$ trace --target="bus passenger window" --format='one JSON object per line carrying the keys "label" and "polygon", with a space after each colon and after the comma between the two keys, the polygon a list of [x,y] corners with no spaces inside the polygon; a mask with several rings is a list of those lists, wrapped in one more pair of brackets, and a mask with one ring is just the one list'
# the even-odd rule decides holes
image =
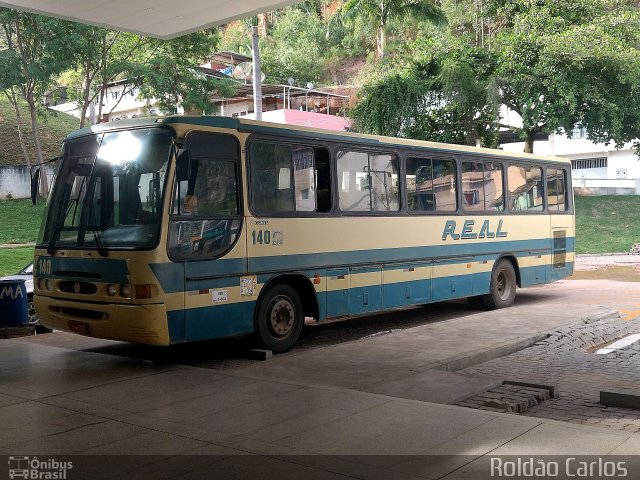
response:
{"label": "bus passenger window", "polygon": [[456,169],[454,160],[417,158],[409,157],[406,164],[406,185],[409,211],[416,212],[451,212],[457,210],[456,187]]}
{"label": "bus passenger window", "polygon": [[504,210],[503,173],[502,164],[493,162],[462,162],[463,207],[465,211],[474,212],[492,212]]}
{"label": "bus passenger window", "polygon": [[559,169],[547,168],[547,203],[550,211],[561,212],[565,212],[567,209],[566,196],[566,171],[563,169]]}
{"label": "bus passenger window", "polygon": [[341,210],[347,212],[399,212],[399,201],[398,180],[399,164],[398,159],[395,155],[352,151],[338,151],[337,156],[337,165],[339,188],[339,202]]}
{"label": "bus passenger window", "polygon": [[329,153],[325,148],[316,148],[307,146],[256,142],[251,145],[250,167],[251,171],[251,191],[250,195],[252,208],[258,214],[305,212],[328,212],[331,208]]}
{"label": "bus passenger window", "polygon": [[543,197],[542,168],[530,166],[520,166],[512,165],[508,167],[508,180],[509,200],[510,210],[513,212],[540,212],[544,209]]}

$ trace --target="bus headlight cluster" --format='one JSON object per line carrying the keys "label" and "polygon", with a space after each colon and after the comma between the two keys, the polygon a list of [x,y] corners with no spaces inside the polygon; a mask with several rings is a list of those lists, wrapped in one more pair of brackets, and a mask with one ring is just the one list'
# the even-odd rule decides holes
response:
{"label": "bus headlight cluster", "polygon": [[53,282],[49,279],[44,280],[46,279],[38,278],[37,283],[38,289],[43,290],[52,291],[54,290],[54,286]]}
{"label": "bus headlight cluster", "polygon": [[109,284],[107,287],[107,294],[112,297],[119,296],[123,298],[147,299],[152,297],[152,286],[147,284],[142,285],[120,284]]}
{"label": "bus headlight cluster", "polygon": [[118,295],[124,298],[130,298],[131,294],[131,286],[128,284],[109,284],[107,287],[107,291],[108,295],[112,297]]}

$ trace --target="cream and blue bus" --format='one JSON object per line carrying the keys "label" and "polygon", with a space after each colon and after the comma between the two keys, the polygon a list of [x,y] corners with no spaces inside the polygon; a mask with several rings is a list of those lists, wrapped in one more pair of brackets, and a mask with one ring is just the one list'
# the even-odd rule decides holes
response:
{"label": "cream and blue bus", "polygon": [[35,252],[35,307],[42,322],[50,327],[95,337],[156,345],[165,345],[253,333],[264,347],[278,352],[290,349],[300,337],[305,320],[318,322],[467,297],[473,307],[492,309],[507,307],[513,304],[516,288],[551,282],[572,274],[574,258],[574,211],[569,160],[444,144],[327,131],[232,118],[179,116],[156,119],[139,119],[100,125],[74,132],[65,139]]}

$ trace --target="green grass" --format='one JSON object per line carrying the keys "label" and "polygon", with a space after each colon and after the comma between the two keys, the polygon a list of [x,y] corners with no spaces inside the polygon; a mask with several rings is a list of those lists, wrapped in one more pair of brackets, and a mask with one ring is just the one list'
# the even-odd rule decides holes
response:
{"label": "green grass", "polygon": [[[72,131],[77,129],[79,125],[79,119],[64,113],[48,110],[38,117],[39,128],[44,160],[59,155],[62,141],[65,136]],[[26,164],[20,145],[17,130],[15,114],[11,105],[4,96],[0,96],[0,146],[0,166],[7,165],[22,165]],[[32,136],[31,122],[27,105],[23,102],[20,106],[23,128],[23,133],[27,142],[27,147],[31,155],[32,162],[34,159],[34,150]]]}
{"label": "green grass", "polygon": [[595,196],[591,197],[576,197],[576,253],[607,253],[628,252],[633,244],[640,242],[640,196]]}
{"label": "green grass", "polygon": [[33,247],[21,247],[19,248],[15,248],[7,249],[9,248],[0,249],[0,276],[4,276],[14,274],[21,270],[24,266],[33,261],[34,251]]}
{"label": "green grass", "polygon": [[33,205],[30,199],[0,199],[0,244],[15,243],[26,243],[35,242],[39,231],[42,217],[44,210],[44,202],[40,201],[37,205]]}

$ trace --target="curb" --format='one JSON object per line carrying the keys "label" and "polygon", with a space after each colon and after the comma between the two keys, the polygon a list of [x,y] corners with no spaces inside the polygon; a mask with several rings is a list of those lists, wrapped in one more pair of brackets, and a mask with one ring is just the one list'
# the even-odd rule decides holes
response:
{"label": "curb", "polygon": [[[486,349],[448,358],[426,366],[426,368],[451,372],[455,372],[468,367],[513,354],[530,347],[539,342],[547,339],[555,329],[539,333],[525,338]],[[619,312],[615,310],[609,310],[609,311],[587,317],[577,319],[576,322],[581,321],[585,324],[589,324],[608,319],[617,319],[621,318]]]}
{"label": "curb", "polygon": [[16,243],[0,244],[0,249],[11,249],[29,247],[35,247],[35,242],[31,242],[33,243],[18,244]]}

